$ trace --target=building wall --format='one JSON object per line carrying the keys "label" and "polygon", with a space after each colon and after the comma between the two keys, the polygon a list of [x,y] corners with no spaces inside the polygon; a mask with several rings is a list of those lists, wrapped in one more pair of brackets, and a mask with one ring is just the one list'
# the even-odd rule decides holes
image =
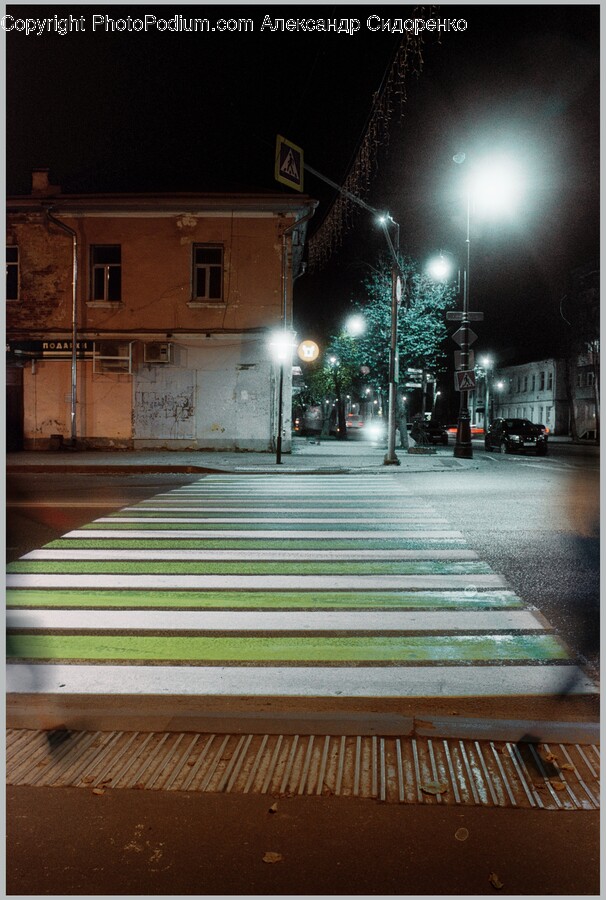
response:
{"label": "building wall", "polygon": [[[214,210],[203,215],[157,211],[136,213],[53,213],[78,234],[78,336],[95,342],[120,341],[131,345],[132,364],[130,373],[102,372],[90,357],[78,361],[76,431],[79,444],[86,447],[196,449],[273,450],[276,433],[278,368],[272,361],[267,334],[283,323],[283,231],[295,221],[295,213]],[[10,214],[6,241],[19,246],[20,272],[20,300],[7,302],[7,338],[70,340],[72,323],[72,240],[35,210]],[[38,359],[24,366],[24,447],[43,448],[56,433],[69,439],[71,426],[71,358]],[[224,249],[223,300],[201,301],[192,297],[192,244],[221,244]],[[91,300],[90,247],[96,244],[120,244],[122,289],[120,302]],[[283,451],[290,451],[291,395],[291,367],[285,366],[283,425]],[[143,346],[151,342],[169,343],[173,354],[169,363],[146,363]],[[292,322],[292,278],[288,254],[286,274],[286,324]]]}
{"label": "building wall", "polygon": [[[571,433],[570,406],[566,386],[566,364],[564,360],[549,359],[500,369],[494,372],[493,380],[495,416],[527,418],[536,423],[544,423],[555,435],[567,435]],[[585,355],[571,362],[571,391],[578,436],[595,437],[596,423],[596,395],[593,384],[595,373],[594,361]],[[501,391],[495,386],[501,381],[505,384]],[[543,374],[545,387],[541,388]]]}

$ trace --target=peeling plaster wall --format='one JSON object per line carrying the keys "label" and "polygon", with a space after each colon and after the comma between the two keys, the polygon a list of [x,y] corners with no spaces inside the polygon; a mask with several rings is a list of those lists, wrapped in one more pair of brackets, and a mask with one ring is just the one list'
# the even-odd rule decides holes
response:
{"label": "peeling plaster wall", "polygon": [[179,367],[159,365],[143,365],[136,374],[134,381],[133,438],[138,446],[144,446],[151,441],[154,445],[183,440],[192,441],[195,437],[194,402],[194,373]]}
{"label": "peeling plaster wall", "polygon": [[[269,361],[265,338],[236,335],[215,336],[178,343],[174,348],[175,365],[141,366],[134,375],[133,443],[137,449],[154,448],[269,451],[273,448],[276,395],[275,366]],[[284,445],[285,453],[290,449],[290,411],[286,408],[284,417],[287,430]],[[290,397],[289,381],[287,377],[284,397]]]}

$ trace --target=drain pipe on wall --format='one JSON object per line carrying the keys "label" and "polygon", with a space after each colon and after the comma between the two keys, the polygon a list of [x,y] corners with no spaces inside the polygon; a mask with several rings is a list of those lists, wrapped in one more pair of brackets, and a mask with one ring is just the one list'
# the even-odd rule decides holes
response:
{"label": "drain pipe on wall", "polygon": [[77,432],[77,307],[77,290],[78,256],[77,234],[74,230],[53,216],[47,207],[46,211],[47,219],[70,235],[72,239],[72,341],[71,376],[70,447],[76,450]]}
{"label": "drain pipe on wall", "polygon": [[[282,281],[283,299],[282,324],[284,343],[286,343],[287,316],[288,302],[287,273],[287,236],[292,235],[293,231],[310,220],[315,213],[315,206],[309,213],[286,228],[282,234]],[[284,377],[285,355],[280,360],[279,388],[278,401],[278,415],[276,449],[276,464],[281,464],[282,446],[283,412],[283,393]]]}

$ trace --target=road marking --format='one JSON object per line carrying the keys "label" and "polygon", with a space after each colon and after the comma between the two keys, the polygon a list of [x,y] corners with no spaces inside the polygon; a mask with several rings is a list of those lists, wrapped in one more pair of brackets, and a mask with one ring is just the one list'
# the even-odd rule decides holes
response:
{"label": "road marking", "polygon": [[[247,537],[261,539],[282,538],[301,538],[322,541],[343,538],[344,530],[325,531],[301,529],[297,530],[283,529],[278,533],[261,529],[231,530],[199,529],[156,528],[110,529],[101,529],[92,526],[71,531],[64,535],[63,539],[80,538],[159,538],[173,537],[184,538],[202,538],[241,539]],[[438,539],[463,539],[461,531],[445,530],[405,530],[393,529],[393,536],[402,539],[413,539],[423,537]],[[359,539],[377,539],[378,531],[359,531],[351,532],[352,537]],[[381,538],[385,537],[381,532]],[[390,536],[386,533],[385,538]]]}
{"label": "road marking", "polygon": [[443,634],[386,636],[328,635],[293,636],[273,633],[269,636],[174,636],[169,633],[154,636],[101,633],[96,635],[48,632],[42,634],[11,632],[7,640],[7,659],[22,658],[28,660],[104,660],[184,662],[194,666],[203,662],[266,664],[277,661],[288,667],[302,663],[338,664],[384,662],[392,664],[435,661],[450,665],[462,662],[529,661],[552,661],[567,660],[568,654],[556,636],[548,633],[518,634],[507,633],[474,635]]}
{"label": "road marking", "polygon": [[484,666],[480,670],[470,665],[447,667],[342,667],[308,666],[299,667],[160,666],[41,665],[27,666],[9,663],[6,667],[6,686],[9,693],[30,693],[34,690],[56,695],[80,694],[85,695],[168,695],[241,697],[244,693],[249,696],[374,697],[403,697],[508,696],[523,695],[564,697],[570,695],[595,694],[595,685],[575,666]]}
{"label": "road marking", "polygon": [[[595,689],[571,661],[564,645],[465,542],[461,532],[435,526],[449,523],[399,485],[396,479],[360,482],[359,477],[214,476],[146,500],[71,532],[8,566],[9,656],[23,662],[9,665],[11,682],[18,692],[66,692],[81,678],[91,683],[84,693],[114,692],[212,695],[408,696],[553,693],[554,685],[581,693]],[[55,684],[56,674],[65,671],[71,676]],[[333,673],[316,682],[317,674]],[[267,672],[281,674],[267,681]]]}
{"label": "road marking", "polygon": [[[155,589],[153,588],[215,590],[223,588],[253,590],[354,590],[421,590],[506,588],[507,584],[501,576],[493,574],[387,576],[361,575],[356,576],[338,575],[327,576],[301,575],[290,576],[278,575],[230,575],[228,582],[222,575],[141,575],[104,573],[102,583],[104,588]],[[41,574],[8,574],[7,579],[7,588],[30,588],[34,587],[63,588],[83,588],[100,587],[99,574]]]}
{"label": "road marking", "polygon": [[[240,561],[244,562],[257,561],[337,561],[347,566],[347,554],[341,550],[313,550],[309,551],[265,550],[244,551],[240,550],[206,550],[202,549],[182,550],[178,546],[173,549],[46,549],[31,551],[20,558],[24,560],[124,560],[137,561],[152,560],[193,561],[199,560],[214,561]],[[456,549],[445,549],[405,550],[401,549],[385,550],[357,550],[350,552],[350,558],[356,562],[383,560],[417,560],[421,561],[436,560],[479,560],[476,550]]]}
{"label": "road marking", "polygon": [[143,619],[137,611],[123,610],[112,611],[92,610],[7,610],[7,628],[23,630],[67,629],[71,630],[176,631],[263,631],[320,631],[348,632],[399,631],[445,631],[454,632],[544,631],[543,626],[529,610],[500,611],[383,611],[379,617],[375,611],[240,611],[181,611],[178,616],[169,611],[148,611]]}
{"label": "road marking", "polygon": [[234,591],[224,587],[220,590],[161,590],[149,588],[143,590],[97,589],[75,589],[25,588],[6,591],[6,607],[16,608],[31,607],[89,607],[135,609],[159,607],[178,610],[191,608],[204,609],[345,609],[372,608],[374,613],[395,608],[408,609],[470,609],[479,610],[523,607],[522,601],[510,590],[493,591],[489,590],[477,591],[475,585],[472,590],[412,591],[383,591],[379,590],[347,591],[312,590],[276,591],[258,590]]}

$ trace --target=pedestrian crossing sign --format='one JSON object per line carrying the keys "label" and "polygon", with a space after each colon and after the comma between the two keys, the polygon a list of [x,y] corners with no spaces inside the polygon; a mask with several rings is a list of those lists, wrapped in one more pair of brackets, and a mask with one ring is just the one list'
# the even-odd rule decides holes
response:
{"label": "pedestrian crossing sign", "polygon": [[469,370],[465,371],[459,371],[455,372],[455,388],[459,391],[464,391],[473,390],[475,387],[475,374],[473,370]]}
{"label": "pedestrian crossing sign", "polygon": [[303,191],[303,171],[304,167],[303,158],[303,150],[299,147],[286,139],[282,135],[277,135],[275,159],[275,176],[276,180],[301,192]]}

